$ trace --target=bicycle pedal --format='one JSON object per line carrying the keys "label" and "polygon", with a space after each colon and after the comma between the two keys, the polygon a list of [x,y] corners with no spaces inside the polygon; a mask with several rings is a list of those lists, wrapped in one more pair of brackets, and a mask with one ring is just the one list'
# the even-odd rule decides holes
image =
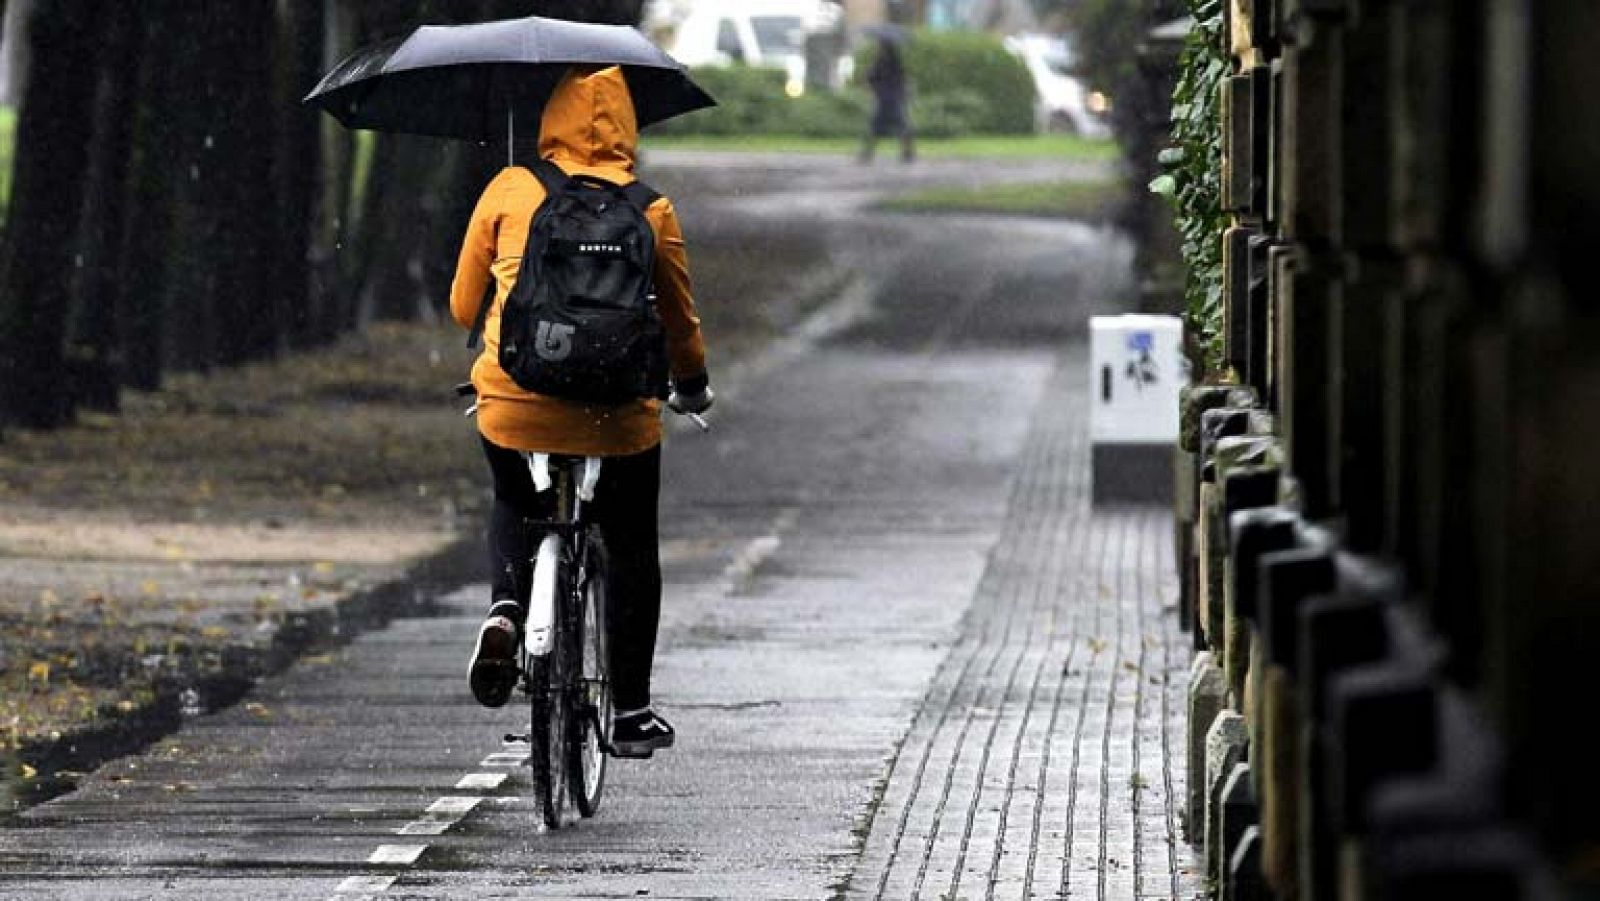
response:
{"label": "bicycle pedal", "polygon": [[503,743],[518,743],[531,744],[531,736],[524,734],[516,734],[508,733],[503,736]]}

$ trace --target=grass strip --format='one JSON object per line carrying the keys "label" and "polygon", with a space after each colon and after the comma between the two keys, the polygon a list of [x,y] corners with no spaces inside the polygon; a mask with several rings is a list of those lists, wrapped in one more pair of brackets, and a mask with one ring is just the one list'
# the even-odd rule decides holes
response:
{"label": "grass strip", "polygon": [[1053,181],[992,185],[981,187],[942,186],[902,194],[883,201],[877,208],[897,212],[924,213],[971,213],[1062,218],[1092,221],[1106,221],[1112,216],[1125,193],[1125,186],[1119,181]]}
{"label": "grass strip", "polygon": [[[1046,135],[978,135],[944,139],[918,140],[916,149],[920,157],[931,159],[1056,159],[1078,161],[1107,161],[1116,159],[1120,150],[1114,141],[1087,139],[1069,135],[1050,134]],[[786,135],[748,134],[744,135],[684,135],[644,136],[644,149],[674,150],[852,155],[860,152],[861,140],[857,138],[826,138]],[[888,160],[899,151],[894,140],[879,140],[878,152]]]}

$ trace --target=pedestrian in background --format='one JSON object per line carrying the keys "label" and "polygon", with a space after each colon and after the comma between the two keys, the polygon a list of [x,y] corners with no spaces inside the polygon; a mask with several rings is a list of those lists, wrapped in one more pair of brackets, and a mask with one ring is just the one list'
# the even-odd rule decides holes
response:
{"label": "pedestrian in background", "polygon": [[900,139],[902,161],[908,163],[914,160],[913,136],[909,118],[909,85],[901,54],[900,43],[896,36],[885,33],[878,35],[878,47],[875,60],[867,75],[867,81],[874,95],[874,109],[860,157],[862,163],[870,163],[874,155],[876,142],[879,137],[896,136]]}

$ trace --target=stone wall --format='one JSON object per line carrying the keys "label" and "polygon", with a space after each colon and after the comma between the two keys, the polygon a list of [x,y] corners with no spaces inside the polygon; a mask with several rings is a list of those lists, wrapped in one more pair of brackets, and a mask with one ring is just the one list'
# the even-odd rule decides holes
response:
{"label": "stone wall", "polygon": [[1195,764],[1188,836],[1205,845],[1219,898],[1543,899],[1594,890],[1600,881],[1600,741],[1585,723],[1600,647],[1600,298],[1588,260],[1600,222],[1600,124],[1592,97],[1600,78],[1600,5],[1588,0],[1227,0],[1233,74],[1224,85],[1225,202],[1235,224],[1225,236],[1226,353],[1233,384],[1195,387],[1186,398],[1176,469],[1183,610],[1198,650],[1191,693],[1190,754]]}

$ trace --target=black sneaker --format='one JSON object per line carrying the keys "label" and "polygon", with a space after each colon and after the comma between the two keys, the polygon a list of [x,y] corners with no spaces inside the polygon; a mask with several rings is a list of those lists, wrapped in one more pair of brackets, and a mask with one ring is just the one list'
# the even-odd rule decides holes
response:
{"label": "black sneaker", "polygon": [[483,706],[497,708],[506,705],[518,676],[516,657],[519,630],[513,619],[501,613],[502,604],[496,604],[480,629],[469,671],[469,683],[474,698]]}
{"label": "black sneaker", "polygon": [[670,724],[647,707],[643,710],[614,715],[611,740],[614,756],[628,758],[650,758],[655,750],[673,747],[676,733]]}

